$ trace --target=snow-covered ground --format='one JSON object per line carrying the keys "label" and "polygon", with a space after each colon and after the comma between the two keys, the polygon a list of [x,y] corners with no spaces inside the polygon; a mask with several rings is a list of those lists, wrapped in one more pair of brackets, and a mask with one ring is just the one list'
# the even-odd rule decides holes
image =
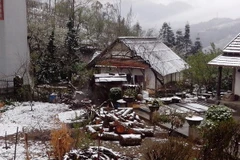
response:
{"label": "snow-covered ground", "polygon": [[[25,142],[24,140],[23,131],[26,133],[35,130],[41,130],[41,131],[54,129],[59,127],[60,122],[68,122],[77,115],[78,116],[84,112],[82,110],[78,111],[69,111],[68,105],[64,104],[58,104],[37,102],[33,102],[33,110],[31,110],[30,102],[26,102],[22,103],[15,103],[15,106],[6,106],[7,110],[0,114],[0,160],[6,160],[13,159],[14,155],[15,145],[15,137],[18,126],[19,136],[18,143],[16,149],[16,160],[26,160],[26,155]],[[49,151],[49,142],[28,140],[28,143],[30,159],[35,160],[47,160],[48,158],[47,152]],[[4,141],[5,134],[10,135],[7,139],[7,144],[10,148],[5,150],[5,139]]]}
{"label": "snow-covered ground", "polygon": [[28,131],[36,129],[41,130],[46,130],[56,128],[58,127],[59,121],[57,114],[65,111],[68,110],[68,106],[64,104],[56,104],[50,103],[34,102],[33,105],[33,110],[31,111],[30,103],[29,102],[25,102],[23,103],[16,103],[15,106],[7,106],[8,110],[6,112],[0,113],[0,136],[5,136],[6,132],[8,136],[9,135],[16,133],[17,127],[20,132],[24,131]]}

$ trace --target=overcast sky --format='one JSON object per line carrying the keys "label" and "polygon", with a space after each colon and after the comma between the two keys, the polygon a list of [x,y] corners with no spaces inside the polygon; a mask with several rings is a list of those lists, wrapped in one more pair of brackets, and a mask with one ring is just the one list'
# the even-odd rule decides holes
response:
{"label": "overcast sky", "polygon": [[[122,15],[126,14],[131,6],[133,10],[134,15],[134,19],[139,21],[140,23],[145,29],[150,28],[157,28],[161,27],[163,22],[168,22],[173,26],[180,27],[188,22],[191,24],[207,21],[214,18],[240,18],[239,11],[240,4],[240,0],[122,0]],[[100,0],[102,3],[107,1],[113,3],[120,2],[120,0]],[[185,3],[178,3],[183,2]]]}

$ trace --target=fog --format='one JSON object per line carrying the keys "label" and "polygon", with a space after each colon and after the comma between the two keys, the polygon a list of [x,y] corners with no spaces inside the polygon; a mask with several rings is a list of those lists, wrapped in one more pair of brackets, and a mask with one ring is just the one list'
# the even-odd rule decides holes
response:
{"label": "fog", "polygon": [[[143,28],[157,28],[161,27],[163,22],[167,22],[176,28],[180,27],[188,22],[191,24],[199,23],[200,22],[207,21],[214,18],[231,18],[235,19],[240,17],[239,12],[240,0],[121,0],[122,16],[126,16],[126,15],[132,5],[134,16],[134,21],[139,21]],[[120,0],[101,0],[102,3],[107,2],[116,3],[120,4]]]}

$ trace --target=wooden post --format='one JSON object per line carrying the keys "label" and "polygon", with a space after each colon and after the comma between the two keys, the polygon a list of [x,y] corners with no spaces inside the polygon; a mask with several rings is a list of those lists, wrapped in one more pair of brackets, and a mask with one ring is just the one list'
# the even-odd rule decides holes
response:
{"label": "wooden post", "polygon": [[155,76],[155,96],[157,96],[157,88],[158,90],[157,83],[157,73]]}
{"label": "wooden post", "polygon": [[236,73],[237,72],[236,68],[233,68],[233,72],[232,81],[232,93],[236,94],[235,93],[235,85],[236,81],[235,83]]}
{"label": "wooden post", "polygon": [[146,90],[146,76],[145,69],[142,71],[143,75],[143,90]]}
{"label": "wooden post", "polygon": [[18,128],[17,126],[16,137],[15,143],[14,156],[14,160],[16,160],[16,153],[17,149],[18,137]]}
{"label": "wooden post", "polygon": [[218,80],[217,93],[217,100],[220,100],[221,98],[220,94],[221,90],[221,86],[222,74],[222,66],[218,67]]}
{"label": "wooden post", "polygon": [[27,133],[24,134],[25,140],[25,144],[26,156],[26,160],[30,160],[29,152],[28,145],[28,137]]}

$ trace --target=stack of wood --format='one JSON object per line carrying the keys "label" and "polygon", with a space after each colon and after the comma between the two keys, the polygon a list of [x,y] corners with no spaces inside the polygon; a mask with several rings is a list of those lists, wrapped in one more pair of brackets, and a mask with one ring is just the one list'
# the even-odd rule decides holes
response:
{"label": "stack of wood", "polygon": [[153,129],[151,128],[147,128],[147,127],[144,123],[144,121],[140,119],[138,115],[134,112],[132,108],[128,108],[116,110],[108,110],[104,108],[101,108],[99,113],[97,113],[97,116],[93,119],[92,124],[86,126],[86,131],[90,134],[93,139],[97,139],[98,138],[102,140],[119,141],[121,145],[125,146],[136,145],[140,145],[143,138],[148,137],[152,137],[154,136]]}

